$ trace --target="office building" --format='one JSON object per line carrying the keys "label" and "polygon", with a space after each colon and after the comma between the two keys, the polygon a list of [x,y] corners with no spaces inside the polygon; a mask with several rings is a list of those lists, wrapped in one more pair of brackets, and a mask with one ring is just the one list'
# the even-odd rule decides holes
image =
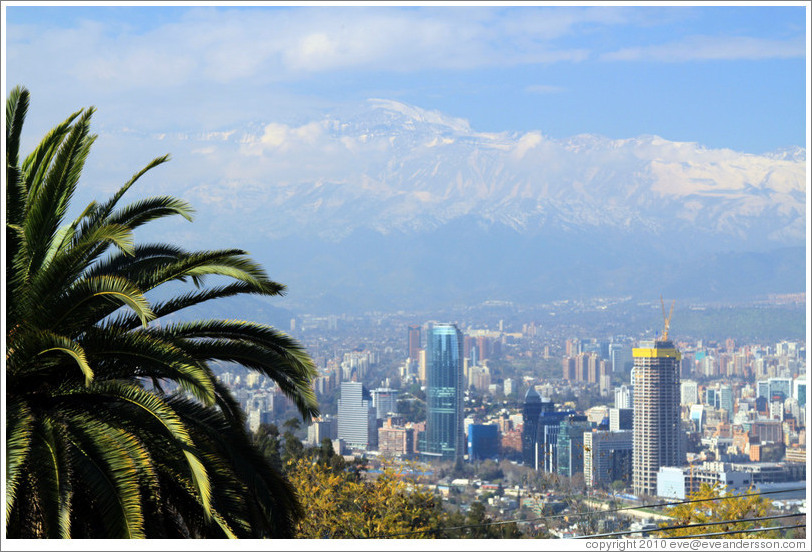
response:
{"label": "office building", "polygon": [[535,448],[538,424],[538,420],[543,408],[541,397],[532,385],[531,385],[526,393],[524,401],[523,412],[522,447],[523,465],[535,467]]}
{"label": "office building", "polygon": [[702,432],[705,426],[706,415],[705,412],[705,405],[695,404],[690,407],[690,411],[689,418],[694,424],[697,432]]}
{"label": "office building", "polygon": [[408,328],[408,358],[413,361],[417,362],[419,358],[419,353],[421,346],[421,327],[418,325],[410,325]]}
{"label": "office building", "polygon": [[336,418],[326,416],[323,418],[319,418],[315,420],[308,426],[307,435],[307,444],[311,446],[319,446],[323,439],[327,439],[332,440],[337,438],[337,422]]}
{"label": "office building", "polygon": [[718,396],[719,408],[724,411],[726,417],[725,421],[732,421],[734,413],[734,396],[732,387],[730,385],[722,384],[719,388]]}
{"label": "office building", "polygon": [[463,412],[463,341],[461,333],[454,324],[434,324],[429,326],[427,333],[426,348],[427,405],[426,448],[423,452],[426,456],[454,460],[464,455]]}
{"label": "office building", "polygon": [[793,380],[793,397],[797,400],[799,407],[805,407],[806,399],[806,392],[807,388],[805,376],[801,376]]}
{"label": "office building", "polygon": [[552,402],[550,402],[550,409],[545,411],[544,408],[539,418],[535,450],[535,469],[539,469],[549,473],[557,473],[557,465],[558,455],[557,450],[559,433],[561,428],[561,423],[567,418],[576,414],[575,411],[570,410],[564,411],[554,411]]}
{"label": "office building", "polygon": [[583,433],[584,447],[584,481],[587,486],[608,488],[615,481],[622,481],[629,484],[632,472],[633,431],[592,431]]}
{"label": "office building", "polygon": [[680,404],[684,406],[690,406],[695,404],[699,404],[699,397],[698,384],[696,381],[686,380],[681,382],[680,390]]}
{"label": "office building", "polygon": [[791,392],[792,390],[792,380],[789,378],[783,378],[773,377],[768,379],[769,385],[769,395],[768,400],[772,402],[778,400],[783,401],[792,396]]}
{"label": "office building", "polygon": [[633,489],[636,495],[655,495],[657,491],[657,474],[661,466],[681,466],[685,461],[681,428],[680,389],[679,367],[681,356],[671,341],[659,340],[641,341],[640,347],[633,349],[634,369]]}
{"label": "office building", "polygon": [[719,408],[719,403],[718,388],[707,388],[705,394],[705,404],[712,408]]}
{"label": "office building", "polygon": [[557,440],[557,457],[556,468],[559,475],[570,477],[583,472],[584,466],[584,452],[583,433],[591,431],[591,424],[584,415],[573,415],[564,419],[560,424]]}
{"label": "office building", "polygon": [[619,373],[625,373],[629,371],[633,363],[632,352],[630,347],[620,343],[609,344],[609,359],[611,364],[612,372]]}
{"label": "office building", "polygon": [[372,405],[372,399],[368,390],[359,382],[341,382],[340,397],[338,401],[338,419],[337,438],[343,441],[349,449],[366,450],[375,447],[377,440],[377,424],[375,410]]}
{"label": "office building", "polygon": [[628,409],[633,408],[634,402],[634,391],[633,386],[628,386],[624,384],[617,388],[615,388],[615,408]]}
{"label": "office building", "polygon": [[515,389],[516,383],[513,379],[509,378],[505,378],[503,382],[503,392],[505,397],[512,395]]}
{"label": "office building", "polygon": [[498,459],[499,453],[500,437],[497,424],[470,424],[467,429],[468,439],[468,456],[470,461],[490,459],[494,460]]}
{"label": "office building", "polygon": [[383,419],[387,417],[387,415],[398,413],[397,404],[398,395],[399,391],[397,389],[383,388],[379,388],[372,391],[372,404],[375,409],[377,419]]}
{"label": "office building", "polygon": [[613,408],[609,410],[609,431],[633,430],[633,416],[634,412],[633,409],[627,408]]}

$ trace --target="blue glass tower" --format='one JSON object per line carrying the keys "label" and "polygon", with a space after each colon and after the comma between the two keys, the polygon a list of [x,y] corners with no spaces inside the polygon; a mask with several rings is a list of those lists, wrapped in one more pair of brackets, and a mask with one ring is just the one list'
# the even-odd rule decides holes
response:
{"label": "blue glass tower", "polygon": [[461,333],[454,324],[437,324],[429,327],[426,343],[427,351],[427,407],[426,446],[425,455],[455,460],[464,454],[463,409],[463,341]]}
{"label": "blue glass tower", "polygon": [[539,415],[541,414],[542,408],[542,403],[540,395],[536,392],[535,387],[531,385],[526,394],[524,404],[523,413],[522,448],[523,461],[524,465],[534,467],[535,469],[536,454],[535,450]]}
{"label": "blue glass tower", "polygon": [[499,454],[499,438],[498,427],[495,425],[472,424],[468,426],[468,449],[469,461],[489,459],[496,459]]}

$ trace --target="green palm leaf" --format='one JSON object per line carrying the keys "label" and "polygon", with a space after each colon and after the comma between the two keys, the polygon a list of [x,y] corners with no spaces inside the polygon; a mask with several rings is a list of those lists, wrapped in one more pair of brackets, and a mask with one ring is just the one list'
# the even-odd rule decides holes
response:
{"label": "green palm leaf", "polygon": [[[239,321],[204,321],[181,324],[148,324],[205,302],[242,294],[281,295],[286,291],[241,249],[190,252],[169,244],[136,244],[133,229],[174,214],[191,220],[192,207],[180,199],[162,195],[119,206],[125,194],[149,171],[169,160],[159,156],[135,173],[109,200],[90,203],[73,221],[65,220],[95,137],[89,130],[94,108],[77,111],[51,130],[22,162],[18,147],[29,100],[28,90],[17,86],[7,97],[6,152],[6,332],[7,457],[6,534],[10,537],[116,538],[161,537],[289,537],[302,512],[292,487],[272,469],[246,433],[245,416],[234,396],[214,375],[209,363],[221,360],[237,362],[271,377],[308,418],[317,413],[317,404],[310,384],[316,373],[308,354],[295,340],[271,327]],[[172,286],[152,308],[144,294]],[[163,389],[177,389],[175,396]]]}
{"label": "green palm leaf", "polygon": [[6,463],[6,517],[9,518],[16,498],[16,493],[25,463],[31,448],[35,419],[31,409],[25,403],[18,399],[10,399],[6,404],[7,418]]}

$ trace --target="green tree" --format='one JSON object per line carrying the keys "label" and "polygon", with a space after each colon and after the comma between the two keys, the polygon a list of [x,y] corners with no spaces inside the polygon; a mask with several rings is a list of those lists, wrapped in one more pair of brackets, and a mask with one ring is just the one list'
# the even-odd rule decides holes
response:
{"label": "green tree", "polygon": [[[191,207],[176,198],[160,196],[120,206],[121,197],[148,171],[169,160],[167,156],[156,158],[131,178],[108,201],[90,203],[73,221],[66,218],[94,138],[89,129],[93,108],[77,111],[48,133],[28,156],[20,158],[20,137],[29,102],[29,91],[17,86],[7,98],[6,237],[6,401],[6,533],[8,537],[118,538],[125,537],[287,537],[302,513],[293,490],[255,446],[245,429],[245,417],[230,391],[213,374],[210,362],[235,362],[273,378],[308,420],[318,409],[310,384],[316,371],[306,352],[293,339],[269,326],[239,321],[203,320],[177,323],[176,313],[211,300],[243,294],[276,296],[285,290],[239,249],[189,252],[169,244],[136,244],[132,232],[143,224],[175,214],[190,219]],[[145,294],[158,290],[163,299],[149,305]],[[181,293],[176,291],[185,283],[194,286]]]}
{"label": "green tree", "polygon": [[282,474],[283,470],[283,464],[281,456],[280,447],[279,430],[275,424],[264,424],[263,422],[253,436],[254,443],[276,471]]}
{"label": "green tree", "polygon": [[[670,509],[667,513],[675,519],[659,526],[667,527],[722,522],[721,524],[668,530],[657,534],[661,536],[686,536],[713,533],[726,533],[770,526],[774,525],[773,519],[762,522],[741,520],[757,519],[768,515],[772,508],[770,500],[761,496],[743,496],[748,493],[739,494],[727,492],[724,488],[703,483],[697,491],[688,497],[692,500],[704,500],[700,502],[680,504]],[[775,538],[779,536],[774,532],[767,531],[748,533],[732,533],[717,538]]]}
{"label": "green tree", "polygon": [[489,538],[520,538],[522,534],[516,523],[510,523],[496,524],[494,520],[486,514],[486,509],[485,505],[480,499],[472,503],[465,520],[465,525],[469,526],[461,537],[466,538],[482,539]]}

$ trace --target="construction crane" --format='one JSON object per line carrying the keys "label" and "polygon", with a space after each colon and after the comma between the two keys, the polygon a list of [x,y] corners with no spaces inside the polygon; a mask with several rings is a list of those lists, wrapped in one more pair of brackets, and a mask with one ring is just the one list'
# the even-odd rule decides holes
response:
{"label": "construction crane", "polygon": [[664,329],[660,341],[668,341],[668,333],[670,324],[671,316],[672,318],[675,302],[673,299],[669,314],[666,317],[664,303],[662,295],[661,296],[661,303],[664,321]]}

